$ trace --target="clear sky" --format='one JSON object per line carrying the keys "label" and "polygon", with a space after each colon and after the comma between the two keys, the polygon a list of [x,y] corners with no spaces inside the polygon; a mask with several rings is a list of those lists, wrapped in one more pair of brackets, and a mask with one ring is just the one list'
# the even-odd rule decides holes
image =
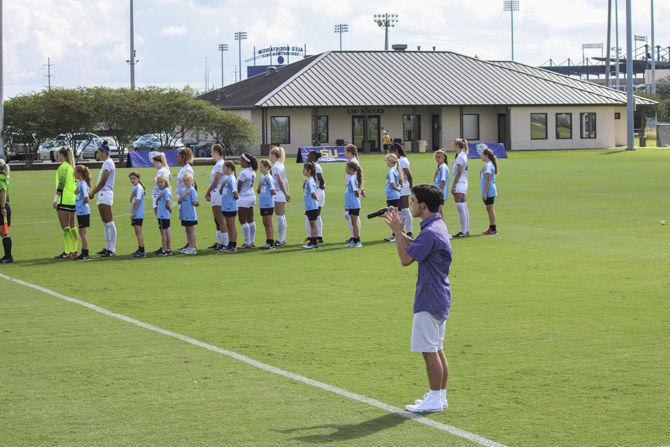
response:
{"label": "clear sky", "polygon": [[[308,54],[337,49],[340,42],[333,29],[336,23],[348,23],[350,32],[343,36],[344,49],[383,49],[384,33],[373,22],[373,13],[398,13],[399,20],[390,37],[390,43],[406,43],[411,48],[448,50],[488,59],[510,59],[509,13],[502,12],[502,0],[255,0],[135,0],[135,24],[137,59],[136,80],[138,86],[153,85],[181,87],[188,84],[203,90],[205,78],[205,57],[209,62],[209,84],[221,85],[219,43],[226,43],[231,47],[224,60],[226,84],[232,82],[234,67],[237,63],[237,46],[232,34],[239,30],[248,32],[248,40],[243,41],[243,59],[252,56],[252,49],[280,45],[307,45]],[[129,0],[4,0],[5,98],[44,88],[47,58],[54,64],[52,85],[68,87],[103,85],[108,86],[127,86],[129,82],[128,58],[129,48]],[[558,62],[568,58],[581,59],[581,44],[605,42],[607,0],[520,0],[520,10],[515,17],[516,61],[538,66],[551,58]],[[656,44],[670,47],[670,2],[655,0]],[[650,1],[634,0],[633,26],[635,34],[650,35]],[[625,47],[625,0],[619,0],[620,46]],[[599,56],[600,50],[587,50],[587,54]]]}

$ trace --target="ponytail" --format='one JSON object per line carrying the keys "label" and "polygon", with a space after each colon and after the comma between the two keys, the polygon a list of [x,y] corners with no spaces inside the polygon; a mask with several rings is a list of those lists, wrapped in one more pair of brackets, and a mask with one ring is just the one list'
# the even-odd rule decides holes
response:
{"label": "ponytail", "polygon": [[264,159],[262,160],[261,160],[260,164],[264,166],[268,169],[268,172],[271,176],[272,174],[272,166],[270,162],[268,160]]}
{"label": "ponytail", "polygon": [[241,157],[245,162],[249,163],[251,167],[254,171],[258,171],[258,162],[256,158],[252,155],[248,153],[244,152]]}
{"label": "ponytail", "polygon": [[359,188],[361,188],[363,183],[363,174],[361,166],[357,163],[353,162],[349,161],[351,162],[347,162],[346,167],[351,169],[355,171],[355,173],[357,180]]}
{"label": "ponytail", "polygon": [[75,172],[79,174],[88,186],[90,189],[91,185],[91,176],[90,171],[87,166],[81,165],[77,165],[75,168]]}
{"label": "ponytail", "polygon": [[316,176],[316,168],[314,163],[312,162],[306,162],[303,167],[308,171],[310,176],[314,178],[317,182],[318,184],[318,180]]}
{"label": "ponytail", "polygon": [[386,161],[390,161],[396,168],[399,173],[399,181],[401,187],[404,183],[404,174],[402,169],[401,168],[400,170],[398,157],[394,154],[387,154],[385,158]]}
{"label": "ponytail", "polygon": [[469,144],[467,140],[463,138],[459,138],[454,140],[455,146],[456,144],[460,152],[468,150],[469,146],[468,144]]}
{"label": "ponytail", "polygon": [[236,169],[235,164],[231,161],[225,161],[224,166],[224,167],[228,167],[233,173],[233,175],[236,175]]}
{"label": "ponytail", "polygon": [[74,156],[72,149],[68,147],[62,147],[59,151],[59,153],[63,155],[65,157],[65,161],[69,164],[74,168],[75,167],[75,163]]}
{"label": "ponytail", "polygon": [[220,158],[225,158],[225,149],[223,144],[217,143],[212,146],[211,151],[212,153],[216,152],[217,153],[222,157]]}
{"label": "ponytail", "polygon": [[274,147],[271,151],[279,161],[283,164],[285,163],[286,156],[285,155],[285,151],[283,147],[279,146],[275,147]]}
{"label": "ponytail", "polygon": [[345,151],[352,153],[354,157],[358,158],[358,151],[357,147],[353,144],[347,144],[345,147]]}
{"label": "ponytail", "polygon": [[487,147],[487,148],[483,150],[483,154],[485,154],[493,164],[495,169],[495,173],[498,174],[498,167],[497,158],[491,149]]}
{"label": "ponytail", "polygon": [[164,167],[169,168],[165,154],[162,152],[157,152],[153,154],[152,159],[154,161],[158,161],[162,163]]}

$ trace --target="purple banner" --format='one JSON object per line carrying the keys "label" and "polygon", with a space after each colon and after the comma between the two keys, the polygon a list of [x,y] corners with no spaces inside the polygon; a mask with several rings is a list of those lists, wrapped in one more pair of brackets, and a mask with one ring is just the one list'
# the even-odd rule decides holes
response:
{"label": "purple banner", "polygon": [[348,161],[345,155],[345,146],[315,146],[313,147],[300,147],[298,154],[298,162],[306,162],[308,158],[308,154],[313,151],[319,152],[322,155],[318,162],[346,162]]}
{"label": "purple banner", "polygon": [[469,143],[468,159],[476,159],[480,158],[480,153],[487,147],[492,150],[496,158],[507,158],[506,150],[504,144],[500,143]]}
{"label": "purple banner", "polygon": [[165,154],[167,162],[169,166],[174,166],[178,165],[177,158],[178,150],[167,150],[163,151],[135,151],[128,153],[129,157],[128,161],[129,167],[144,168],[153,167],[153,163],[150,156],[157,152],[162,152]]}

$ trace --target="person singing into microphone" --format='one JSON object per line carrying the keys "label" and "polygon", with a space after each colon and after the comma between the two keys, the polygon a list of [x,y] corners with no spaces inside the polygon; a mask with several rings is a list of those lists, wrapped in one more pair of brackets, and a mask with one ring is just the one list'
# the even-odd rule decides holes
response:
{"label": "person singing into microphone", "polygon": [[392,207],[382,216],[396,236],[396,247],[402,266],[408,266],[414,262],[418,262],[418,274],[413,309],[414,313],[411,340],[411,352],[422,352],[428,376],[429,391],[414,403],[406,406],[407,411],[417,413],[439,412],[447,408],[446,388],[448,376],[448,363],[443,351],[446,321],[449,316],[451,297],[449,274],[452,257],[452,251],[448,230],[438,210],[443,203],[443,192],[434,185],[421,184],[413,187],[410,202],[411,216],[421,219],[420,234],[414,239],[403,233],[403,223],[396,208]]}

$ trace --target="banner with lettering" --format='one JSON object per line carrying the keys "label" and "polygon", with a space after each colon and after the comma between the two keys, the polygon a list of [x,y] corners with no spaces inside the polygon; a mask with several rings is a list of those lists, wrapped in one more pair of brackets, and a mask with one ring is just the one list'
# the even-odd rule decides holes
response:
{"label": "banner with lettering", "polygon": [[348,161],[345,155],[345,146],[313,146],[311,147],[300,147],[298,152],[297,163],[305,163],[308,159],[308,154],[313,151],[319,152],[322,155],[318,162],[344,162]]}
{"label": "banner with lettering", "polygon": [[[159,152],[157,151],[133,151],[128,154],[129,155],[128,162],[129,167],[144,168],[153,167],[153,162],[151,159],[154,153]],[[163,151],[159,151],[165,153],[166,159],[169,166],[178,166],[177,159],[178,150],[167,150]]]}
{"label": "banner with lettering", "polygon": [[468,158],[471,159],[476,159],[480,158],[481,152],[487,147],[492,150],[496,158],[507,158],[506,150],[504,144],[500,143],[469,143]]}

